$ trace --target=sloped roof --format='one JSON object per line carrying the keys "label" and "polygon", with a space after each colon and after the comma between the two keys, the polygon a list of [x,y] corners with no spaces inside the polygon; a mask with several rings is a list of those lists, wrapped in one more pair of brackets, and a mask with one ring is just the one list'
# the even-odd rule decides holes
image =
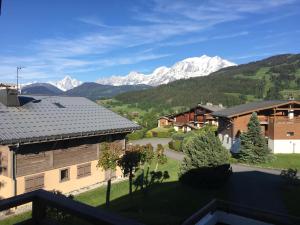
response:
{"label": "sloped roof", "polygon": [[110,133],[120,133],[129,132],[140,128],[137,124],[83,97],[69,97],[47,96],[19,96],[21,107],[7,107],[0,103],[0,144],[10,144],[36,142],[66,138],[70,138],[86,136],[92,136]]}
{"label": "sloped roof", "polygon": [[243,104],[232,107],[219,111],[212,113],[213,116],[222,117],[227,117],[229,118],[243,114],[250,113],[259,110],[267,109],[273,107],[284,105],[289,103],[293,103],[298,101],[290,100],[269,100],[267,101],[260,101]]}
{"label": "sloped roof", "polygon": [[[217,105],[199,105],[199,107],[201,107],[210,111],[214,112],[219,111],[225,109],[225,107]],[[195,108],[197,108],[196,106]]]}

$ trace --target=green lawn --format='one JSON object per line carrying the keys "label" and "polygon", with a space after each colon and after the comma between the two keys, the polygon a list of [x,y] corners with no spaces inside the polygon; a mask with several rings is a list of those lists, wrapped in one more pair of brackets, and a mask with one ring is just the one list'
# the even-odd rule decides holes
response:
{"label": "green lawn", "polygon": [[[162,183],[155,184],[150,187],[146,195],[139,190],[134,191],[133,196],[128,196],[128,181],[113,184],[111,192],[111,204],[109,210],[113,211],[126,217],[134,219],[149,225],[153,224],[158,225],[179,224],[213,198],[226,198],[226,188],[218,190],[196,189],[182,184],[178,182],[178,175],[180,164],[177,160],[168,159],[168,162],[164,165],[159,166],[158,170],[163,171],[169,171],[170,179],[166,180]],[[75,197],[75,200],[97,207],[104,208],[106,189],[106,187],[102,187],[83,193]],[[30,213],[26,213],[0,222],[0,225],[9,225],[21,221],[30,217]],[[150,166],[153,170],[154,165]]]}
{"label": "green lawn", "polygon": [[298,169],[300,172],[300,154],[275,154],[275,159],[271,162],[260,164],[259,166],[271,168],[281,169],[285,169],[289,168]]}
{"label": "green lawn", "polygon": [[20,215],[10,217],[4,220],[2,220],[0,221],[0,225],[12,225],[16,223],[24,221],[30,218],[31,218],[31,212],[25,212],[27,213],[19,214]]}
{"label": "green lawn", "polygon": [[[171,178],[162,183],[153,185],[145,196],[140,190],[134,192],[132,196],[128,196],[128,183],[127,181],[115,184],[113,184],[111,194],[111,200],[110,210],[127,217],[135,219],[146,224],[165,224],[179,224],[213,198],[226,198],[226,190],[219,190],[195,189],[181,184],[178,181],[179,162],[174,160],[168,159],[168,163],[160,167],[159,170],[168,171]],[[105,188],[103,187],[76,196],[76,200],[95,206],[99,206],[100,208],[104,208],[105,198]]]}

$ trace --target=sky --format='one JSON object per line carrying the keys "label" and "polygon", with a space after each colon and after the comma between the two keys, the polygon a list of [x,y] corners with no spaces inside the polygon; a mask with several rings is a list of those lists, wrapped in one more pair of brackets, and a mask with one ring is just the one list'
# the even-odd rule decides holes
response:
{"label": "sky", "polygon": [[186,58],[204,55],[213,56],[217,55],[234,63],[241,64],[265,58],[274,55],[288,53],[300,53],[300,0],[181,0],[80,0],[2,0],[2,12],[0,18],[0,82],[16,82],[16,66],[24,67],[20,72],[21,83],[54,81],[59,80],[68,75],[82,81],[92,81],[112,75],[125,75],[132,71],[150,73],[159,66],[171,66],[175,63]]}

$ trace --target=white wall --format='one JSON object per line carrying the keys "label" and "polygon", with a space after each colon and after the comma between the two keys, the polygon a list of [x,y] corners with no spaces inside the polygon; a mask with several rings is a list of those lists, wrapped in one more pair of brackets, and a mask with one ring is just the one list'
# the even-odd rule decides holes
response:
{"label": "white wall", "polygon": [[228,134],[222,135],[224,134],[220,134],[218,135],[220,140],[222,144],[226,149],[230,150],[232,146],[232,139]]}
{"label": "white wall", "polygon": [[271,150],[276,154],[277,153],[300,153],[300,140],[275,140],[269,139],[268,141],[268,145]]}

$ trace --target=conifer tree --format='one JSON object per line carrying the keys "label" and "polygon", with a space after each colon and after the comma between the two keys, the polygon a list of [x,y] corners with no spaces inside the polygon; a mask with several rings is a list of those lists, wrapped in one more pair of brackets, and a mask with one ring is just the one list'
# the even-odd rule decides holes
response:
{"label": "conifer tree", "polygon": [[184,142],[183,147],[183,151],[185,155],[181,167],[181,175],[191,170],[206,167],[215,167],[230,163],[229,162],[229,153],[222,145],[219,139],[212,130],[207,129],[205,132],[201,132],[192,136]]}
{"label": "conifer tree", "polygon": [[268,161],[270,158],[270,151],[267,145],[267,143],[264,137],[263,137],[260,125],[259,120],[256,113],[254,112],[251,117],[248,124],[248,131],[242,134],[241,137],[241,149],[237,156],[240,162],[245,162],[254,164],[258,163],[262,163]]}

